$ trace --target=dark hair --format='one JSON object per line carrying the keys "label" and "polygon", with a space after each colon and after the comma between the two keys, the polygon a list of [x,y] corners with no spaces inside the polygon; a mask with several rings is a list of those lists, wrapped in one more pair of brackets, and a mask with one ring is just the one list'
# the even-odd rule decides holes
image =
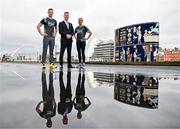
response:
{"label": "dark hair", "polygon": [[65,13],[64,11],[64,15],[66,13],[70,13],[66,11]]}
{"label": "dark hair", "polygon": [[48,11],[52,10],[53,12],[53,9],[51,8],[49,8]]}

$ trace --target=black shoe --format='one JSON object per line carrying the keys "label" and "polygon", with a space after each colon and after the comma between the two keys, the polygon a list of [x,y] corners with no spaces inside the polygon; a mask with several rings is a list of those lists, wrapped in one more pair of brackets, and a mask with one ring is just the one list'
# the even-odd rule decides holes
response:
{"label": "black shoe", "polygon": [[46,69],[46,67],[44,63],[42,65],[42,69]]}
{"label": "black shoe", "polygon": [[73,66],[68,66],[68,68],[76,68]]}

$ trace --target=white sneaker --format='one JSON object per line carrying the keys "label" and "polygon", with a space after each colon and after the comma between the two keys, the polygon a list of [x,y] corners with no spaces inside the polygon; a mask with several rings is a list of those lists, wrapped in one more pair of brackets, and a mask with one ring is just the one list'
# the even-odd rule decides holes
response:
{"label": "white sneaker", "polygon": [[85,63],[82,63],[81,67],[84,68],[85,68]]}
{"label": "white sneaker", "polygon": [[81,68],[82,66],[81,62],[76,68]]}

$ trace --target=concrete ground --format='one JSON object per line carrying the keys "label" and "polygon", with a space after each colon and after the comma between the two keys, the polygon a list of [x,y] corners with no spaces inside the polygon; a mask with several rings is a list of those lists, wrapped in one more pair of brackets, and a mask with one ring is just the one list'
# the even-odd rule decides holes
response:
{"label": "concrete ground", "polygon": [[[52,119],[52,127],[55,128],[179,128],[180,126],[179,119],[180,121],[180,67],[171,67],[135,66],[91,65],[87,65],[84,70],[74,69],[68,70],[65,65],[64,64],[63,75],[63,80],[65,87],[69,80],[70,81],[72,92],[71,90],[72,100],[76,95],[76,89],[78,82],[79,73],[84,74],[85,76],[84,88],[85,86],[85,96],[87,96],[91,102],[91,105],[84,111],[82,111],[82,119],[77,119],[77,110],[73,107],[71,112],[68,115],[68,124],[64,125],[62,121],[63,116],[56,111],[56,115]],[[42,118],[36,111],[36,106],[42,99],[42,70],[40,64],[31,64],[9,63],[0,63],[0,128],[46,128],[46,119]],[[158,79],[158,108],[151,109],[133,105],[118,101],[114,97],[115,93],[116,75],[120,74],[131,75],[141,75]],[[54,98],[57,104],[60,102],[60,82],[59,75],[61,74],[58,68],[52,73],[53,77]],[[47,68],[44,72],[46,76],[47,86],[49,83],[49,68],[47,65]],[[71,73],[71,78],[68,80],[67,77],[68,71]]]}

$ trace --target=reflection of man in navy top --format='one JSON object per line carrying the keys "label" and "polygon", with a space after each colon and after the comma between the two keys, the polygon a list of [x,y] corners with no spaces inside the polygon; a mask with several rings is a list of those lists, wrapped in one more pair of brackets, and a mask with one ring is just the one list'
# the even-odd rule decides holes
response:
{"label": "reflection of man in navy top", "polygon": [[[47,88],[46,78],[46,74],[44,70],[42,73],[42,93],[43,101],[39,102],[36,108],[36,110],[41,117],[47,119],[47,124],[46,122],[47,127],[51,128],[52,127],[52,123],[51,118],[55,116],[56,112],[56,103],[54,98],[54,94],[53,79],[53,72],[52,70],[49,74],[49,91]],[[42,112],[40,109],[40,105],[43,104],[43,108]]]}
{"label": "reflection of man in navy top", "polygon": [[68,119],[67,114],[68,114],[72,111],[73,103],[71,99],[72,98],[71,87],[71,72],[72,71],[68,70],[67,77],[67,82],[66,89],[63,81],[63,71],[60,71],[59,75],[60,91],[60,102],[58,104],[58,113],[62,115],[63,117],[62,122],[63,120],[63,124],[68,124]]}

